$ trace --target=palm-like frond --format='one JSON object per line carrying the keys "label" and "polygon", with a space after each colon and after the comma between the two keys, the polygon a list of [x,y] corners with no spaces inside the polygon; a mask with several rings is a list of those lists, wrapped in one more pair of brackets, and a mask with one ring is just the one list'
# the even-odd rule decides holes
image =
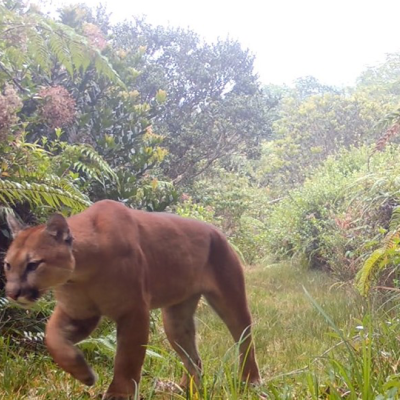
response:
{"label": "palm-like frond", "polygon": [[389,227],[390,231],[394,231],[399,229],[400,225],[400,206],[397,206],[393,209]]}
{"label": "palm-like frond", "polygon": [[395,110],[391,112],[386,115],[376,124],[376,128],[381,130],[385,130],[396,124],[400,123],[400,107]]}
{"label": "palm-like frond", "polygon": [[93,65],[97,73],[108,78],[113,82],[125,88],[125,86],[107,58],[102,55],[98,49],[89,44],[86,38],[80,35],[72,28],[61,23],[50,20],[39,14],[31,13],[19,14],[9,10],[4,5],[0,4],[0,39],[6,39],[8,34],[12,32],[23,35],[24,39],[23,43],[24,49],[20,48],[21,43],[15,43],[0,50],[0,61],[4,70],[10,65],[19,66],[35,64],[40,67],[43,73],[50,74],[52,56],[68,71],[71,76],[80,71],[85,71],[89,65]]}
{"label": "palm-like frond", "polygon": [[384,249],[376,249],[366,261],[363,266],[358,273],[356,278],[357,282],[357,287],[362,295],[367,295],[371,287],[371,285],[377,273],[382,267],[382,260],[384,259],[385,251]]}
{"label": "palm-like frond", "polygon": [[[110,166],[91,146],[84,144],[77,144],[73,145],[68,145],[66,148],[66,153],[69,153],[68,157],[71,157],[73,153],[77,158],[73,165],[74,169],[79,172],[83,172],[89,177],[93,179],[100,180],[106,176],[112,180],[117,181],[118,179],[117,175]],[[64,152],[60,157],[63,157]]]}
{"label": "palm-like frond", "polygon": [[[115,173],[103,158],[89,145],[75,145],[62,143],[57,140],[48,143],[52,151],[58,152],[58,155],[53,155],[51,151],[46,151],[40,143],[27,143],[22,136],[14,142],[10,152],[4,157],[0,172],[0,201],[3,206],[12,206],[22,202],[27,202],[33,207],[45,205],[57,210],[63,207],[68,207],[72,213],[80,212],[90,205],[90,200],[84,193],[80,184],[80,176],[84,175],[85,184],[94,178],[100,181],[106,176],[111,180],[118,180]],[[67,173],[70,168],[74,169],[73,174]],[[63,166],[68,165],[67,170]]]}
{"label": "palm-like frond", "polygon": [[376,279],[380,271],[385,268],[388,264],[390,260],[390,252],[398,247],[398,241],[400,237],[400,231],[396,230],[388,233],[385,238],[382,247],[374,251],[366,261],[358,273],[356,279],[357,287],[362,295],[366,295],[368,294],[373,283]]}
{"label": "palm-like frond", "polygon": [[33,206],[46,205],[58,210],[61,206],[66,206],[70,208],[73,213],[82,211],[90,205],[89,199],[75,188],[72,190],[71,183],[60,181],[58,177],[54,176],[50,176],[46,182],[37,183],[17,182],[6,179],[0,179],[0,201],[7,207],[15,205],[19,202],[27,202]]}

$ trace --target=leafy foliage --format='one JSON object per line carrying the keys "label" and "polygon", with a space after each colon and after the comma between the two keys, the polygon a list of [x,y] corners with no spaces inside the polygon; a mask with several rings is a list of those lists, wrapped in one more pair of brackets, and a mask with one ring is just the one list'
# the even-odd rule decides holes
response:
{"label": "leafy foliage", "polygon": [[41,74],[51,75],[53,62],[52,57],[65,68],[71,77],[78,73],[84,72],[92,65],[99,74],[124,87],[124,85],[116,72],[106,58],[102,55],[98,49],[91,45],[86,38],[76,33],[76,31],[65,25],[48,18],[33,10],[25,11],[23,5],[16,1],[7,2],[3,1],[0,4],[0,71],[21,88],[32,69],[40,69]]}
{"label": "leafy foliage", "polygon": [[357,81],[357,89],[365,90],[371,97],[378,98],[384,98],[388,101],[390,101],[392,105],[398,104],[398,97],[400,94],[400,84],[399,80],[400,64],[400,53],[396,52],[397,53],[391,53],[386,55],[386,59],[381,63],[376,65],[372,65],[362,72]]}
{"label": "leafy foliage", "polygon": [[276,104],[262,92],[253,69],[254,57],[237,42],[232,40],[220,40],[213,44],[204,43],[196,33],[186,30],[151,26],[142,20],[137,19],[132,22],[125,22],[114,27],[115,40],[113,44],[125,59],[135,62],[138,58],[137,48],[145,49],[144,54],[140,57],[139,68],[141,72],[137,72],[136,83],[142,99],[148,101],[162,89],[167,93],[162,111],[154,120],[154,129],[164,136],[169,155],[163,163],[164,172],[177,183],[186,184],[210,168],[218,160],[238,152],[253,155],[257,153],[260,141],[270,136],[271,117],[269,110]]}
{"label": "leafy foliage", "polygon": [[[251,167],[246,160],[240,157],[231,163],[231,171],[227,172],[218,162],[213,169],[205,174],[192,185],[188,191],[182,195],[180,203],[177,208],[177,212],[182,215],[210,222],[219,227],[228,238],[230,243],[240,255],[246,264],[253,264],[263,259],[266,255],[266,232],[267,226],[265,222],[268,212],[265,208],[265,204],[269,201],[269,196],[258,187],[251,179],[252,174]],[[249,176],[245,177],[245,170]]]}
{"label": "leafy foliage", "polygon": [[54,176],[49,179],[47,184],[43,183],[30,183],[24,182],[20,183],[2,179],[0,182],[0,199],[2,203],[8,206],[13,206],[26,201],[30,203],[34,208],[45,204],[54,209],[58,209],[62,205],[66,206],[75,211],[82,211],[91,203],[83,197],[67,191],[72,187],[62,181],[55,183],[55,178]]}
{"label": "leafy foliage", "polygon": [[366,295],[369,293],[372,286],[378,279],[380,274],[385,268],[392,267],[392,274],[397,271],[397,266],[400,260],[399,250],[400,236],[400,231],[398,229],[388,232],[382,241],[382,246],[373,252],[364,263],[357,275],[357,286],[362,295]]}
{"label": "leafy foliage", "polygon": [[335,155],[343,149],[370,144],[376,140],[377,134],[375,126],[377,121],[383,117],[388,110],[388,106],[374,102],[364,93],[359,92],[351,95],[331,93],[310,96],[300,100],[296,95],[283,98],[281,105],[280,117],[274,124],[274,131],[276,139],[270,146],[269,152],[280,157],[275,169],[270,169],[265,181],[272,186],[281,185],[288,187],[295,187],[303,182],[306,177],[312,174],[312,170],[320,165],[331,155]]}
{"label": "leafy foliage", "polygon": [[373,250],[382,234],[388,228],[393,208],[400,202],[397,194],[398,188],[397,170],[398,156],[395,150],[388,149],[384,152],[372,154],[371,146],[342,152],[338,157],[329,159],[315,172],[314,176],[306,181],[303,187],[290,191],[285,199],[272,206],[268,224],[267,237],[269,249],[282,255],[299,257],[309,266],[331,270],[341,279],[352,279],[369,251]]}
{"label": "leafy foliage", "polygon": [[[20,203],[28,202],[34,209],[45,205],[53,209],[59,209],[63,206],[68,208],[75,213],[83,210],[90,204],[90,200],[83,192],[84,187],[92,180],[100,181],[107,176],[111,179],[117,179],[116,175],[104,160],[89,145],[70,145],[59,140],[51,141],[44,139],[43,144],[26,142],[24,135],[9,144],[3,145],[0,148],[5,154],[0,168],[0,198],[5,206],[15,206]],[[48,150],[43,146],[47,146]]]}
{"label": "leafy foliage", "polygon": [[[109,24],[107,15],[98,10],[95,15],[84,5],[63,8],[60,14],[61,22],[52,20],[35,9],[24,9],[12,1],[7,3],[4,19],[4,37],[0,35],[0,54],[4,44],[4,52],[22,45],[26,47],[26,57],[22,60],[3,59],[8,72],[0,76],[0,81],[10,81],[19,88],[23,96],[23,106],[19,115],[28,142],[35,142],[54,155],[55,168],[54,173],[63,179],[67,174],[92,201],[107,197],[121,200],[130,205],[151,210],[162,210],[177,198],[175,191],[165,178],[158,167],[168,153],[161,145],[163,137],[151,130],[151,120],[157,107],[162,103],[165,93],[158,92],[155,99],[142,104],[131,72],[134,64],[112,51],[107,33]],[[105,57],[103,53],[116,65],[117,73]],[[11,108],[6,117],[11,120],[13,116]],[[7,36],[12,31],[18,38]],[[127,82],[128,86],[122,83],[120,76]],[[12,129],[18,129],[15,120]],[[5,127],[11,124],[5,120]],[[60,136],[61,127],[65,132]]]}

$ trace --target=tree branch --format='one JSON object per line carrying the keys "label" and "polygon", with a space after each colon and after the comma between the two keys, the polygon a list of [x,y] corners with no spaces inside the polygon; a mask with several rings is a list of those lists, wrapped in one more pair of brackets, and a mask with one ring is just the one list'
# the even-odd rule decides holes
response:
{"label": "tree branch", "polygon": [[22,87],[19,83],[6,68],[0,61],[0,69],[12,80],[15,85],[16,86],[17,86],[20,91],[24,92],[28,91],[26,89]]}

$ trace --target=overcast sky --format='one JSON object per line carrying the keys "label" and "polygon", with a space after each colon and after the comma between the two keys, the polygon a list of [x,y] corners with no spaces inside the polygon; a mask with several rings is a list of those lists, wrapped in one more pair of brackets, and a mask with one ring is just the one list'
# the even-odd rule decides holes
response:
{"label": "overcast sky", "polygon": [[[227,0],[141,0],[137,1],[123,0],[109,0],[104,2],[113,14],[113,20],[122,20],[132,15],[146,15],[148,21],[154,24],[188,27],[197,32],[208,41],[214,41],[217,37],[238,39],[244,47],[248,47],[256,56],[256,69],[263,83],[290,84],[298,77],[312,75],[323,83],[337,85],[352,84],[359,74],[368,66],[383,62],[387,53],[400,51],[399,17],[400,13],[400,0],[337,0],[333,1],[321,0],[250,0],[243,1]],[[97,4],[99,0],[82,0],[91,6]],[[63,4],[77,1],[64,0]]]}

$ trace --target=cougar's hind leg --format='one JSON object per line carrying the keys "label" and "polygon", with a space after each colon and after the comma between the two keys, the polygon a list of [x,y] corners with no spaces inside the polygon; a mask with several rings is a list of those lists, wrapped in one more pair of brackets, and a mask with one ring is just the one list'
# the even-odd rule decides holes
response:
{"label": "cougar's hind leg", "polygon": [[251,383],[260,383],[260,375],[256,360],[254,347],[251,330],[252,320],[248,306],[246,296],[244,277],[242,267],[234,254],[229,255],[228,260],[218,260],[222,263],[214,268],[219,270],[216,274],[216,288],[209,292],[204,294],[208,302],[217,313],[227,326],[235,341],[239,343],[241,362],[242,380]]}
{"label": "cougar's hind leg", "polygon": [[196,295],[179,304],[161,309],[162,313],[164,326],[167,337],[173,348],[179,355],[186,369],[187,373],[184,374],[180,383],[181,387],[187,388],[189,384],[189,379],[193,378],[196,385],[199,385],[202,368],[201,362],[196,345],[194,315],[196,309],[201,295]]}
{"label": "cougar's hind leg", "polygon": [[71,318],[64,312],[60,308],[56,307],[46,327],[46,332],[45,341],[49,352],[56,363],[64,370],[83,383],[90,386],[94,384],[96,380],[96,376],[86,361],[81,351],[73,345],[85,338],[95,329],[100,319],[99,315],[88,319],[79,320]]}

